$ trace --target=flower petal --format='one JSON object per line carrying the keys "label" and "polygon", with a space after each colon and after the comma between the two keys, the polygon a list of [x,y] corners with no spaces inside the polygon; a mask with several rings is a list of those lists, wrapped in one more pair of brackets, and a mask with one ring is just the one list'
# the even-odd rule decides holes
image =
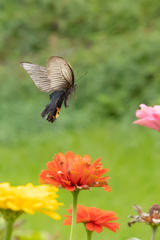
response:
{"label": "flower petal", "polygon": [[40,175],[40,180],[38,180],[42,183],[50,184],[53,186],[59,187],[60,188],[64,188],[69,191],[73,191],[76,189],[91,189],[91,187],[102,187],[107,191],[109,191],[109,187],[104,186],[108,185],[108,181],[109,177],[102,177],[102,175],[106,173],[108,170],[107,168],[103,169],[102,167],[101,158],[99,158],[92,163],[90,163],[91,159],[89,155],[85,155],[83,158],[79,155],[75,155],[71,152],[67,152],[64,156],[62,153],[60,153],[56,155],[56,159],[47,163],[47,166],[49,170],[43,170]]}
{"label": "flower petal", "polygon": [[61,218],[61,216],[57,213],[50,211],[42,210],[38,211],[41,212],[47,215],[56,220],[60,220]]}
{"label": "flower petal", "polygon": [[0,208],[3,209],[8,209],[14,211],[27,212],[25,213],[33,214],[36,212],[42,212],[53,217],[53,215],[56,220],[58,215],[59,214],[52,212],[57,209],[58,209],[61,204],[62,206],[62,203],[58,203],[56,199],[54,199],[58,197],[56,193],[58,189],[54,187],[46,186],[47,185],[34,186],[34,185],[30,183],[25,186],[12,187],[8,184],[0,184]]}
{"label": "flower petal", "polygon": [[[99,233],[104,229],[101,227],[105,227],[115,232],[116,232],[116,229],[118,229],[119,224],[115,222],[110,222],[117,219],[118,219],[115,212],[111,211],[104,211],[100,209],[93,207],[86,207],[78,204],[77,207],[77,217],[76,222],[79,223],[84,223],[86,227],[89,231],[95,231]],[[64,223],[64,225],[71,225],[72,221],[72,216],[70,216],[66,215],[65,217],[67,218]],[[71,215],[72,213],[72,208],[71,207],[67,210]]]}
{"label": "flower petal", "polygon": [[137,124],[151,128],[155,130],[160,131],[160,107],[159,105],[152,107],[154,108],[150,107],[149,107],[143,104],[140,105],[141,109],[142,110],[137,110],[136,112],[136,116],[141,119],[139,119],[133,122],[133,124]]}

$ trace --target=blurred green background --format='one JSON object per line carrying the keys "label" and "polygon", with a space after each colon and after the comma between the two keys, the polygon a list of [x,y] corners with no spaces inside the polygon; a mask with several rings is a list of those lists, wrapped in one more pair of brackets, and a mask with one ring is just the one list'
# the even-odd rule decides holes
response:
{"label": "blurred green background", "polygon": [[[87,154],[91,155],[93,161],[99,157],[102,157],[103,166],[109,169],[108,174],[111,178],[109,184],[113,190],[108,194],[102,189],[92,189],[92,192],[82,190],[78,203],[88,206],[93,206],[107,210],[115,211],[119,217],[120,228],[116,234],[106,229],[99,235],[93,233],[93,240],[98,238],[119,240],[134,237],[145,239],[150,239],[151,229],[143,224],[137,224],[129,228],[127,224],[129,214],[136,214],[132,207],[133,204],[139,204],[146,213],[150,206],[155,203],[160,204],[159,189],[159,170],[160,136],[156,131],[131,124],[136,119],[135,112],[141,103],[152,106],[160,103],[160,2],[156,0],[137,0],[133,1],[121,0],[117,1],[105,0],[98,1],[70,0],[57,1],[51,0],[18,0],[11,1],[0,0],[0,7],[0,155],[1,159],[0,166],[0,182],[8,181],[13,185],[27,184],[31,182],[37,185],[40,171],[46,168],[46,163],[51,160],[55,153],[71,151],[77,154],[83,155]],[[19,64],[20,61],[28,61],[39,65],[46,66],[46,60],[52,55],[64,57],[72,66],[77,80],[87,72],[87,74],[77,82],[76,97],[72,97],[69,109],[62,108],[59,118],[55,123],[51,124],[41,118],[40,114],[49,101],[49,95],[38,90],[30,77]],[[59,211],[62,216],[62,220],[58,222],[40,214],[23,217],[28,220],[25,226],[25,230],[47,231],[56,235],[55,239],[69,239],[70,227],[62,226],[66,212],[71,203],[71,194],[63,190],[59,190],[59,201],[66,203]],[[77,227],[77,239],[85,239],[85,232],[80,224]]]}

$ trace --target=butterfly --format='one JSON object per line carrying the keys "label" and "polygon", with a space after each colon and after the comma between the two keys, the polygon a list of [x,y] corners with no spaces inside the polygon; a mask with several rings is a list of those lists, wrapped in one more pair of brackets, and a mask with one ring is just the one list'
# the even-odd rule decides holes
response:
{"label": "butterfly", "polygon": [[53,123],[57,118],[59,114],[63,100],[64,102],[65,108],[69,107],[69,98],[74,94],[75,90],[76,83],[74,81],[74,74],[71,65],[61,57],[56,56],[52,56],[48,59],[47,64],[47,68],[34,64],[27,62],[20,62],[20,65],[28,72],[30,76],[33,80],[35,84],[41,91],[46,92],[53,92],[49,95],[50,97],[50,102],[41,113],[42,118],[43,118],[47,115],[48,115],[46,119],[49,122]]}

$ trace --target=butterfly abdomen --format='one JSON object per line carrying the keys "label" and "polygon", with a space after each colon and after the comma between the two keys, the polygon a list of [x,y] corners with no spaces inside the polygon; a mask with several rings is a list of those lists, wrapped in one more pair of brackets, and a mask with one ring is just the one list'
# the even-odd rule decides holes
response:
{"label": "butterfly abdomen", "polygon": [[69,101],[70,97],[74,94],[75,90],[75,86],[71,88],[70,88],[66,91],[65,98],[64,102],[65,108],[69,107]]}

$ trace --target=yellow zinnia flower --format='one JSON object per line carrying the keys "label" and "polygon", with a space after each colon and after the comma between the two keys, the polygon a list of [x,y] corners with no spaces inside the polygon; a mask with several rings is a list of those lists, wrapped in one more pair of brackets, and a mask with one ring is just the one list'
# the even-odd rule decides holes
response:
{"label": "yellow zinnia flower", "polygon": [[64,205],[62,203],[58,203],[56,199],[59,196],[55,193],[59,190],[55,187],[50,187],[45,185],[35,186],[31,183],[29,183],[25,186],[12,187],[9,183],[5,182],[7,183],[1,183],[0,186],[0,211],[6,210],[19,211],[25,212],[30,214],[34,214],[36,212],[41,212],[57,220],[61,218],[59,214],[55,213],[54,211],[58,209],[60,205]]}

